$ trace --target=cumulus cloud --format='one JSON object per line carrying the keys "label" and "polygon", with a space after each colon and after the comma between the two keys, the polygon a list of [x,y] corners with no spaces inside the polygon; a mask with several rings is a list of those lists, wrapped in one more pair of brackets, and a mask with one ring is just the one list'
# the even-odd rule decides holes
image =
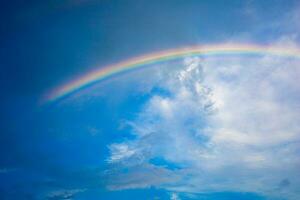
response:
{"label": "cumulus cloud", "polygon": [[[117,189],[155,186],[177,192],[190,192],[195,193],[229,191],[244,192],[253,192],[273,197],[278,196],[290,199],[299,199],[300,171],[299,146],[300,138],[300,88],[299,84],[300,72],[300,59],[287,58],[264,55],[264,56],[239,56],[199,57],[187,58],[180,62],[166,63],[171,67],[156,68],[155,81],[148,84],[149,99],[133,121],[128,122],[134,139],[109,145],[111,154],[108,159],[111,169],[109,186]],[[267,42],[282,48],[299,48],[299,7],[284,15],[279,19],[266,25],[258,22],[254,30],[239,38],[235,36],[228,42],[241,41],[256,41],[256,36],[262,36],[269,32]],[[247,15],[256,15],[255,5],[248,5]],[[156,158],[160,158],[162,163],[156,163],[150,162]],[[136,181],[131,177],[146,177]],[[281,36],[275,30],[283,30]],[[152,88],[160,88],[153,92]],[[155,178],[149,175],[156,174]]]}
{"label": "cumulus cloud", "polygon": [[[299,157],[299,136],[300,126],[298,122],[300,118],[300,88],[297,81],[300,76],[299,60],[288,58],[282,58],[267,56],[258,57],[232,57],[186,58],[180,66],[165,74],[165,79],[157,85],[161,90],[153,93],[134,121],[129,122],[134,139],[109,145],[111,154],[107,161],[112,165],[109,175],[110,181],[107,187],[114,189],[140,188],[155,186],[179,192],[217,192],[222,191],[255,192],[267,195],[289,195],[291,200],[299,195]],[[151,163],[152,159],[158,157],[163,159],[169,163],[161,167]],[[168,164],[173,163],[177,168],[169,169]],[[278,191],[279,186],[284,189]]]}

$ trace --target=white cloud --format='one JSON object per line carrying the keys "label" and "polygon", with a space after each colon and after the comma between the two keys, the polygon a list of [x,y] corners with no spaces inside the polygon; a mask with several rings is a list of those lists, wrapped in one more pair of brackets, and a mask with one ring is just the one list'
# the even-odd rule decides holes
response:
{"label": "white cloud", "polygon": [[[218,56],[220,57],[187,58],[181,63],[175,62],[164,64],[169,66],[155,67],[154,82],[146,76],[141,76],[147,86],[146,92],[151,92],[153,87],[159,87],[163,92],[152,93],[148,101],[141,110],[135,120],[127,123],[131,128],[135,139],[110,146],[111,155],[108,161],[113,165],[108,188],[115,189],[141,188],[154,186],[172,191],[170,199],[178,199],[177,193],[183,192],[200,193],[225,191],[248,192],[255,192],[271,198],[276,197],[284,197],[288,199],[295,200],[300,198],[300,157],[300,103],[300,59],[269,56],[248,57],[244,56]],[[292,12],[288,13],[279,20],[268,24],[258,22],[252,31],[238,37],[234,36],[229,42],[240,41],[256,41],[256,37],[270,33],[267,42],[272,41],[272,45],[284,48],[299,48],[299,7]],[[177,167],[173,169],[167,165],[157,166],[150,161],[158,157]],[[257,12],[253,7],[245,14],[252,15]],[[272,30],[284,30],[282,36]],[[253,21],[261,19],[253,17]]]}
{"label": "white cloud", "polygon": [[177,193],[171,193],[170,200],[180,200],[180,199]]}
{"label": "white cloud", "polygon": [[159,166],[155,166],[147,163],[140,163],[135,165],[129,164],[124,169],[124,165],[120,166],[114,166],[111,170],[107,171],[107,177],[114,178],[109,180],[107,184],[107,188],[111,190],[129,189],[144,188],[148,188],[152,186],[158,186],[165,187],[170,182],[175,182],[179,181],[181,177],[172,171]]}
{"label": "white cloud", "polygon": [[[116,189],[137,188],[155,186],[179,192],[205,192],[228,191],[256,192],[267,195],[289,195],[291,200],[300,194],[298,188],[300,174],[298,168],[300,164],[298,156],[300,148],[299,144],[300,90],[298,83],[300,76],[299,60],[266,56],[262,57],[211,57],[203,59],[195,58],[184,59],[183,68],[170,71],[164,75],[165,79],[157,86],[168,92],[153,94],[134,121],[128,123],[137,139],[110,145],[111,155],[108,161],[116,166],[110,176],[109,188]],[[151,164],[150,160],[156,157],[161,157],[165,160],[176,165],[179,169],[169,169]],[[290,184],[282,190],[278,191],[278,187],[283,180],[287,180]],[[122,172],[123,167],[127,169],[126,173]]]}
{"label": "white cloud", "polygon": [[117,162],[124,159],[128,158],[134,155],[135,154],[135,150],[134,149],[130,149],[129,145],[121,143],[122,144],[112,144],[110,147],[111,155],[109,160],[107,160],[111,163]]}
{"label": "white cloud", "polygon": [[73,199],[76,194],[86,191],[85,189],[61,189],[63,190],[59,190],[53,191],[48,194],[47,195],[47,199],[60,199],[69,200]]}

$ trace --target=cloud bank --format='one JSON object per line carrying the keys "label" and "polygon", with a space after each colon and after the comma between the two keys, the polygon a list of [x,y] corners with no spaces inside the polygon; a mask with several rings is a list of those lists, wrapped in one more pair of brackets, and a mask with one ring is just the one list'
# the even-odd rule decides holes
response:
{"label": "cloud bank", "polygon": [[134,139],[112,144],[109,146],[111,154],[107,160],[111,167],[107,173],[109,177],[108,188],[113,189],[143,188],[153,186],[179,192],[203,193],[229,191],[258,193],[268,196],[287,196],[291,199],[299,198],[299,155],[300,105],[300,88],[297,80],[300,76],[299,60],[266,56],[254,57],[230,57],[187,58],[167,72],[163,72],[163,80],[154,86],[156,90],[152,91],[149,99],[139,113],[135,120],[128,122]]}

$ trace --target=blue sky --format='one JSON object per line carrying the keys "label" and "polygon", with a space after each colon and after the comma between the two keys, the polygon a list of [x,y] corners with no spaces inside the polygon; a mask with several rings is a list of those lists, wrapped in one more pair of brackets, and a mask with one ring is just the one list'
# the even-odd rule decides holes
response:
{"label": "blue sky", "polygon": [[40,100],[49,90],[95,68],[147,53],[167,49],[200,44],[247,43],[276,46],[282,48],[300,48],[300,6],[298,1],[270,0],[261,1],[257,0],[210,1],[189,0],[185,1],[169,0],[160,1],[128,0],[72,0],[56,1],[9,1],[1,4],[0,47],[0,85],[2,91],[0,109],[0,199],[167,199],[174,200],[183,199],[227,200],[231,199],[256,200],[290,200],[299,199],[300,193],[299,151],[300,88],[297,81],[300,76],[300,59],[275,57],[266,55],[257,56],[189,57],[180,60],[158,63],[150,67],[120,75],[93,85],[51,105],[41,105]]}

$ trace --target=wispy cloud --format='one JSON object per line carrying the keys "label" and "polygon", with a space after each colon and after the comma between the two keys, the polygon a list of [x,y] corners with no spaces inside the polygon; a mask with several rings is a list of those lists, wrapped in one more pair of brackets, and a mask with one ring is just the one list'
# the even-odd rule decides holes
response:
{"label": "wispy cloud", "polygon": [[59,199],[70,200],[74,198],[76,194],[80,193],[85,191],[85,189],[67,189],[63,190],[59,190],[55,191],[49,193],[46,198],[49,200],[57,200]]}
{"label": "wispy cloud", "polygon": [[177,193],[172,193],[170,197],[170,200],[180,200],[180,199]]}

